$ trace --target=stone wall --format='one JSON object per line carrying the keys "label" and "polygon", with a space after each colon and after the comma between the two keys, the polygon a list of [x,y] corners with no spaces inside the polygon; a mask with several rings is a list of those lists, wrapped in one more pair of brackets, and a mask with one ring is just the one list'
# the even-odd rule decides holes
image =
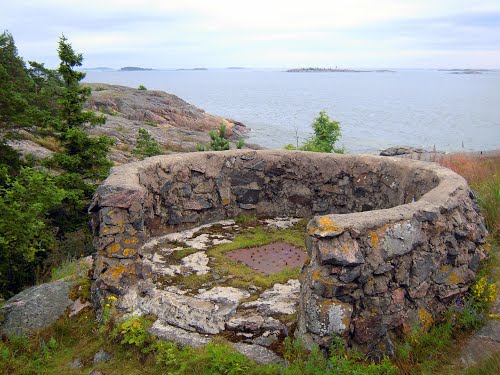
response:
{"label": "stone wall", "polygon": [[482,253],[481,249],[486,231],[465,181],[454,173],[437,165],[415,161],[371,156],[334,155],[288,151],[241,151],[195,153],[154,157],[115,168],[96,193],[92,207],[95,246],[97,251],[92,288],[94,305],[98,308],[105,297],[110,294],[121,296],[142,274],[141,246],[151,237],[192,227],[200,224],[233,217],[245,212],[265,216],[287,215],[312,218],[309,224],[306,241],[311,261],[303,270],[299,314],[298,332],[307,342],[328,345],[334,333],[345,336],[350,342],[368,350],[390,351],[392,335],[400,329],[408,329],[414,321],[427,322],[444,308],[448,301],[466,290],[473,279]]}

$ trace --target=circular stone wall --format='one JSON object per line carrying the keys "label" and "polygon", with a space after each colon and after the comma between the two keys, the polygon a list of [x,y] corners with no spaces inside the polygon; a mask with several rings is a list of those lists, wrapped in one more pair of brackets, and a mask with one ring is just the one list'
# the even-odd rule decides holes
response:
{"label": "circular stone wall", "polygon": [[306,244],[311,261],[302,269],[297,335],[307,342],[328,346],[335,335],[344,336],[349,343],[367,351],[391,352],[394,335],[409,329],[417,322],[427,326],[449,302],[466,291],[473,280],[481,258],[486,230],[465,180],[451,171],[434,164],[404,159],[370,156],[325,154],[290,151],[239,151],[180,154],[156,157],[114,168],[111,174],[98,189],[91,207],[96,255],[92,286],[93,303],[98,310],[110,294],[118,298],[117,307],[126,306],[120,299],[143,278],[142,247],[151,237],[179,231],[215,221],[234,217],[245,212],[263,216],[290,216],[311,218],[306,232]]}

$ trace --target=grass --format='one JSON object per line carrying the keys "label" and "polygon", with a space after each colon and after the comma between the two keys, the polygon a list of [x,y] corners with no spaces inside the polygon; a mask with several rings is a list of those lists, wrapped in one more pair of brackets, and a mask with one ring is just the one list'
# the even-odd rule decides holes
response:
{"label": "grass", "polygon": [[[104,327],[97,323],[91,311],[86,309],[73,318],[61,318],[52,327],[36,333],[29,337],[14,337],[0,341],[0,373],[16,375],[21,374],[89,374],[93,369],[109,375],[116,374],[181,374],[185,375],[192,374],[213,375],[218,374],[247,375],[358,374],[395,374],[395,367],[387,360],[383,360],[380,364],[364,363],[358,355],[350,356],[341,344],[333,348],[329,357],[325,357],[316,347],[311,351],[305,350],[301,342],[287,339],[285,343],[285,364],[259,365],[233,349],[227,341],[218,338],[204,347],[196,349],[156,339],[146,331],[151,322],[144,318],[133,318],[127,321]],[[110,361],[93,364],[93,356],[102,348],[111,355]],[[72,369],[69,365],[78,358],[83,367]]]}
{"label": "grass", "polygon": [[46,136],[42,137],[40,136],[36,136],[32,134],[27,132],[23,132],[22,137],[27,140],[31,141],[51,151],[56,152],[61,151],[61,147],[60,143],[55,137],[51,136]]}
{"label": "grass", "polygon": [[467,370],[456,365],[456,358],[460,353],[462,344],[473,331],[484,324],[488,314],[489,308],[494,299],[499,282],[499,262],[497,251],[499,241],[500,183],[500,156],[486,158],[461,154],[445,155],[436,161],[440,164],[453,170],[464,177],[475,194],[482,211],[489,233],[489,257],[481,263],[481,268],[476,276],[476,282],[472,285],[468,294],[463,299],[456,301],[442,317],[441,322],[432,327],[427,331],[415,326],[411,334],[399,343],[395,360],[401,374],[500,374],[500,361],[496,355]]}
{"label": "grass", "polygon": [[145,124],[153,127],[158,127],[158,124],[153,121],[144,121]]}
{"label": "grass", "polygon": [[54,281],[62,279],[71,278],[77,278],[86,272],[89,266],[85,264],[85,261],[78,259],[73,260],[68,260],[63,263],[59,266],[53,269],[52,269],[50,281]]}
{"label": "grass", "polygon": [[436,161],[440,164],[451,169],[465,178],[475,193],[482,210],[489,231],[492,237],[496,242],[500,242],[500,156],[486,157],[471,156],[466,154],[453,154],[444,156]]}

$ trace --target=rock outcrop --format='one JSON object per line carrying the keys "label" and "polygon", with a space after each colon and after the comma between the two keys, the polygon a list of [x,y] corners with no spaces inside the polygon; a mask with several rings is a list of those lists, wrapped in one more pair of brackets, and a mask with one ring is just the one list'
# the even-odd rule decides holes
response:
{"label": "rock outcrop", "polygon": [[106,124],[90,129],[91,134],[99,135],[104,133],[116,141],[111,154],[112,160],[121,163],[136,160],[129,152],[135,147],[135,141],[139,128],[144,128],[154,137],[166,152],[173,152],[194,151],[197,144],[205,144],[209,142],[208,130],[219,128],[220,123],[226,124],[229,135],[235,138],[247,132],[247,128],[242,124],[236,121],[209,114],[174,95],[162,91],[140,90],[124,86],[95,83],[87,83],[92,90],[92,95],[86,104],[86,108],[105,114],[107,119]]}
{"label": "rock outcrop", "polygon": [[[158,143],[165,154],[180,152],[195,151],[198,144],[209,144],[209,131],[218,128],[221,123],[226,124],[227,132],[231,139],[235,140],[247,133],[248,129],[240,122],[207,113],[203,110],[188,103],[176,96],[162,91],[140,90],[129,87],[99,83],[86,83],[92,90],[92,94],[86,104],[86,108],[106,116],[106,123],[86,130],[94,136],[106,135],[114,140],[109,157],[116,165],[138,160],[137,156],[130,152],[135,148],[137,135],[140,128],[146,129]],[[47,148],[47,142],[38,142],[36,137],[24,131],[20,131],[21,140],[9,141],[9,145],[24,155],[29,154],[36,159],[40,159],[51,156],[53,151]],[[247,145],[252,148],[260,148],[255,145]]]}

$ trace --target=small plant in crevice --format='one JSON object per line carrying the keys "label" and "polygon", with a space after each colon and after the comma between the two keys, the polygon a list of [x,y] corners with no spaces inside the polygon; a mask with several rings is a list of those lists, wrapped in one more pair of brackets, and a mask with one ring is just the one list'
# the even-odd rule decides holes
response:
{"label": "small plant in crevice", "polygon": [[99,321],[99,325],[98,329],[99,333],[102,333],[111,331],[118,316],[115,305],[118,299],[114,296],[109,296],[105,299],[101,300],[102,311],[100,316],[98,320]]}
{"label": "small plant in crevice", "polygon": [[162,154],[161,148],[156,140],[146,129],[140,128],[138,135],[136,139],[136,146],[134,150],[132,150],[132,154],[145,156],[148,157]]}

